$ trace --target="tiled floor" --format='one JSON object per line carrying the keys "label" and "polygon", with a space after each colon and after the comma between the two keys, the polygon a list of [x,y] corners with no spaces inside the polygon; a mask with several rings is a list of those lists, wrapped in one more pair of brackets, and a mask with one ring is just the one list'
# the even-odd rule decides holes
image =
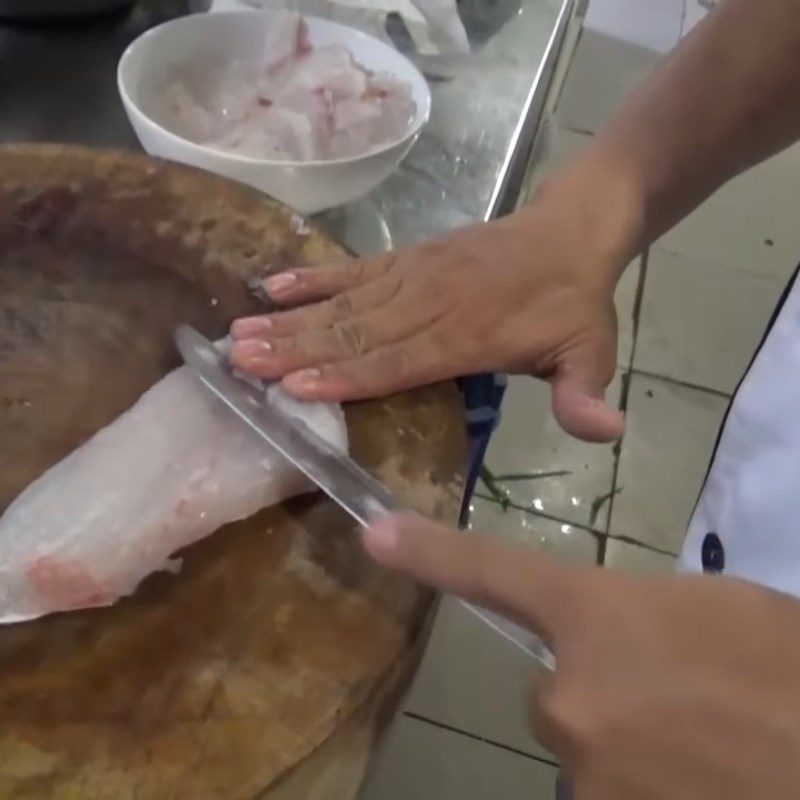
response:
{"label": "tiled floor", "polygon": [[[496,482],[481,486],[473,508],[473,526],[589,564],[601,559],[607,567],[638,571],[671,571],[730,395],[756,347],[776,299],[800,255],[800,235],[796,223],[800,183],[800,147],[796,147],[730,183],[630,267],[616,296],[620,323],[619,370],[607,396],[626,411],[628,429],[620,447],[586,445],[567,438],[551,419],[547,386],[527,378],[512,379],[504,407],[504,418],[486,460]],[[365,796],[369,800],[448,800],[489,797],[552,800],[555,775],[553,757],[531,739],[525,727],[524,699],[532,664],[522,653],[507,647],[455,602],[445,601],[414,686]],[[591,0],[588,22],[566,79],[557,112],[559,125],[555,152],[533,180],[569,157],[607,120],[618,101],[704,14],[700,0]],[[511,500],[506,509],[496,500]]]}
{"label": "tiled floor", "polygon": [[553,766],[531,758],[523,757],[465,734],[452,731],[406,716],[398,720],[386,743],[373,776],[362,796],[363,800],[467,800],[511,800],[518,797],[533,800],[537,798],[554,798],[557,769]]}

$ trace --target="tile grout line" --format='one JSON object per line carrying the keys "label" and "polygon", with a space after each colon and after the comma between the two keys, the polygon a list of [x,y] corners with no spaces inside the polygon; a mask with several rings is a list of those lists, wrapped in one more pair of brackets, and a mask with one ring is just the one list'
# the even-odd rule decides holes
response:
{"label": "tile grout line", "polygon": [[634,372],[634,362],[637,348],[644,294],[649,265],[649,247],[640,255],[640,270],[639,275],[632,313],[632,341],[631,352],[627,366],[628,373]]}
{"label": "tile grout line", "polygon": [[722,399],[731,400],[732,395],[723,391],[681,380],[649,371],[631,368],[630,372],[632,374],[661,382],[711,395]]}
{"label": "tile grout line", "polygon": [[683,248],[676,249],[677,245],[667,245],[661,240],[651,249],[676,258],[687,259],[699,262],[702,268],[707,265],[737,272],[752,278],[761,279],[772,282],[781,287],[785,286],[788,278],[776,276],[756,269],[746,267],[734,260],[729,260],[718,257],[714,258],[706,255],[698,255]]}
{"label": "tile grout line", "polygon": [[517,755],[554,767],[558,768],[559,764],[557,761],[544,758],[533,754],[473,733],[410,711],[403,711],[402,714],[407,717],[416,721],[422,722],[457,735],[464,736],[471,739],[505,751]]}
{"label": "tile grout line", "polygon": [[[631,312],[632,324],[632,342],[630,355],[625,373],[622,378],[622,389],[619,404],[619,410],[625,415],[627,411],[628,402],[639,331],[641,312],[648,270],[649,249],[645,249],[639,260],[639,273],[633,307]],[[598,566],[604,566],[605,562],[608,538],[611,530],[616,495],[622,489],[618,485],[619,472],[624,435],[615,444],[613,449],[614,459],[612,476],[611,495],[609,501],[608,520],[606,530],[606,538],[600,541],[598,551],[597,559]]]}
{"label": "tile grout line", "polygon": [[677,554],[673,552],[644,543],[630,536],[618,534],[605,534],[606,544],[608,540],[617,541],[626,544],[628,544],[653,553],[677,558]]}
{"label": "tile grout line", "polygon": [[[545,520],[569,526],[594,537],[598,541],[598,547],[605,538],[636,546],[658,554],[675,557],[676,553],[647,544],[627,535],[605,533],[580,523],[543,512],[532,510],[509,500],[506,504],[506,508],[512,508],[531,517]],[[473,496],[502,508],[503,504],[491,496],[476,492]]]}
{"label": "tile grout line", "polygon": [[507,500],[505,504],[488,495],[485,495],[479,492],[475,492],[474,496],[480,499],[494,504],[501,507],[505,506],[534,517],[538,517],[549,521],[567,525],[578,529],[597,537],[607,535],[602,532],[592,528],[584,524],[561,518],[543,511],[532,510],[511,500]]}
{"label": "tile grout line", "polygon": [[566,125],[565,127],[559,123],[559,129],[563,131],[575,134],[589,137],[593,137],[594,133],[591,130]]}

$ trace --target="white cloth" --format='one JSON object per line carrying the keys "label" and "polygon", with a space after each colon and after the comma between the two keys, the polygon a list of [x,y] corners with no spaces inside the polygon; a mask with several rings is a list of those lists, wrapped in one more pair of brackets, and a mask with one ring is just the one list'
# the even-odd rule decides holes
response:
{"label": "white cloth", "polygon": [[707,480],[692,518],[681,558],[682,569],[701,571],[703,542],[712,532],[718,536],[724,552],[724,574],[743,578],[800,597],[800,283],[795,281],[789,290],[770,330],[731,404]]}
{"label": "white cloth", "polygon": [[458,13],[455,0],[213,0],[209,11],[223,11],[262,8],[273,10],[291,10],[310,16],[318,16],[351,26],[391,43],[385,33],[384,25],[387,14],[395,12],[401,15],[418,52],[424,55],[440,55],[465,54],[470,52],[467,35]]}

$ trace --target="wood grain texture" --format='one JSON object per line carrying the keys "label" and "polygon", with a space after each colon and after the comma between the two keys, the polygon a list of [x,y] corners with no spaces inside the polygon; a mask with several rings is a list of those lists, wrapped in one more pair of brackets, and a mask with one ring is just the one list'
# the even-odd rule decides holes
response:
{"label": "wood grain texture", "polygon": [[[379,732],[392,714],[421,654],[434,595],[369,563],[361,551],[352,521],[328,500],[317,496],[298,499],[227,527],[184,552],[181,575],[152,575],[133,596],[110,608],[52,616],[35,622],[0,628],[0,798],[19,800],[248,800],[259,797],[281,800],[343,800],[355,796]],[[187,321],[212,338],[223,334],[232,318],[264,309],[247,284],[280,267],[342,260],[345,251],[316,231],[305,232],[294,215],[254,191],[198,171],[128,154],[45,145],[0,147],[0,512],[32,480],[135,402],[142,392],[179,363],[170,336],[175,324]],[[455,521],[465,454],[462,410],[454,386],[441,385],[384,400],[350,405],[346,410],[354,457],[382,478],[409,505],[441,519]]]}

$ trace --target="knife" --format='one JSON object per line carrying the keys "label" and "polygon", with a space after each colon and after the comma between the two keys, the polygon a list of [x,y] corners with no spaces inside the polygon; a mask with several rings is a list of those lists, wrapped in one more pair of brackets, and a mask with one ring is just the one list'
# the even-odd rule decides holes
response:
{"label": "knife", "polygon": [[367,526],[372,518],[397,510],[389,490],[340,450],[319,435],[300,419],[287,413],[278,405],[267,402],[264,388],[253,385],[234,373],[225,356],[214,344],[188,325],[183,325],[176,330],[175,337],[177,346],[185,362],[205,386],[258,435],[267,442],[309,478],[362,525]]}
{"label": "knife", "polygon": [[[177,347],[187,366],[199,379],[201,383],[267,443],[279,452],[364,527],[376,517],[400,510],[389,490],[348,456],[316,433],[300,419],[288,413],[277,404],[268,401],[263,387],[252,384],[242,377],[237,376],[224,355],[215,345],[190,326],[181,324],[174,333]],[[551,651],[531,632],[496,614],[461,600],[463,605],[499,634],[550,670],[555,669],[555,660]]]}

